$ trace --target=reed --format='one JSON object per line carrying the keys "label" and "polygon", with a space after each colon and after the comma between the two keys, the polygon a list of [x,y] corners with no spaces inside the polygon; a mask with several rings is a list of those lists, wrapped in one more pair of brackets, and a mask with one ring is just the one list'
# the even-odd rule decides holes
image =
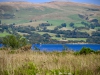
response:
{"label": "reed", "polygon": [[0,75],[100,75],[100,55],[98,54],[94,54],[80,55],[76,55],[72,52],[48,52],[30,51],[32,50],[28,51],[14,50],[13,51],[9,50],[1,50],[0,53]]}

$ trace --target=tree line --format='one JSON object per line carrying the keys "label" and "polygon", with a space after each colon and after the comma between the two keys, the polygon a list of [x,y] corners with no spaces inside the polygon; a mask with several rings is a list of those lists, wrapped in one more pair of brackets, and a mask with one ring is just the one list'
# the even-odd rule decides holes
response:
{"label": "tree line", "polygon": [[[45,33],[42,35],[39,34],[33,31],[43,32],[47,32],[56,34],[55,37],[68,38],[88,38],[86,41],[86,42],[91,43],[100,43],[100,41],[98,41],[100,36],[100,30],[99,28],[96,32],[92,32],[92,33],[91,35],[86,32],[80,32],[79,29],[86,29],[86,27],[79,27],[75,28],[74,23],[71,22],[69,25],[69,26],[74,27],[74,30],[60,30],[60,28],[65,27],[67,27],[67,24],[66,23],[62,23],[60,26],[56,26],[54,29],[50,30],[45,27],[50,26],[52,25],[48,23],[43,23],[36,27],[30,26],[31,25],[25,26],[17,26],[15,25],[17,24],[13,23],[9,25],[3,24],[0,25],[0,33],[3,33],[5,31],[10,34],[17,35],[19,35],[18,32],[24,33],[28,33],[26,34],[22,35],[25,37],[26,37],[27,41],[28,39],[30,43],[59,43],[59,41],[55,40],[53,40],[49,34],[45,34]],[[85,42],[83,41],[66,41],[69,42]],[[82,22],[82,24],[86,25],[87,24],[83,24],[86,22]],[[87,29],[88,31],[88,28]]]}

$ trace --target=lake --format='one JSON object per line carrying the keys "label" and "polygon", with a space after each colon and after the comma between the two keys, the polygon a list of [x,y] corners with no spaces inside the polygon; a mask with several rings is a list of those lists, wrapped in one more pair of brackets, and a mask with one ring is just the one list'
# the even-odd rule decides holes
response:
{"label": "lake", "polygon": [[[65,49],[66,48],[70,50],[78,51],[82,49],[82,47],[85,47],[90,48],[94,50],[100,50],[100,44],[33,44],[31,48],[33,50],[35,50],[37,48],[42,51],[61,51]],[[0,44],[0,48],[1,47],[4,45]]]}
{"label": "lake", "polygon": [[63,44],[65,45],[61,44],[33,44],[31,48],[32,50],[36,50],[34,49],[37,48],[42,51],[61,51],[65,49],[66,48],[70,50],[78,51],[82,49],[84,47],[90,48],[94,50],[100,50],[100,44]]}
{"label": "lake", "polygon": [[4,45],[0,44],[0,48],[1,47]]}

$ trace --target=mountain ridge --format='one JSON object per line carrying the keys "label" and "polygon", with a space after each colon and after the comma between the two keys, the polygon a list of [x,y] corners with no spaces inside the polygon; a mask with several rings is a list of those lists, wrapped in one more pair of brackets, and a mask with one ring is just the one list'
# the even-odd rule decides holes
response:
{"label": "mountain ridge", "polygon": [[[47,6],[48,7],[50,6],[51,7],[53,5],[54,6],[55,5],[55,6],[66,6],[67,5],[73,6],[74,4],[75,6],[84,6],[84,7],[87,7],[88,6],[88,7],[97,7],[97,8],[100,8],[100,6],[97,5],[93,5],[93,4],[87,4],[87,3],[76,3],[76,2],[58,2],[59,1],[45,2],[45,3],[31,3],[31,2],[1,2],[0,5],[9,5],[14,7],[29,7],[29,6]],[[24,6],[24,5],[27,5],[27,6]],[[17,5],[18,5],[18,6]],[[51,5],[51,6],[50,5]]]}

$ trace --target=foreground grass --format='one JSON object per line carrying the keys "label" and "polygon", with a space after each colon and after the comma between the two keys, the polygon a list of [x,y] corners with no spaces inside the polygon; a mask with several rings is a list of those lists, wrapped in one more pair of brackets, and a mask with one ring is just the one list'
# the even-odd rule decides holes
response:
{"label": "foreground grass", "polygon": [[13,51],[9,50],[7,51],[3,50],[1,51],[0,52],[0,75],[100,75],[100,55],[95,54],[81,55],[74,55],[74,53],[72,52],[43,52],[27,51]]}

